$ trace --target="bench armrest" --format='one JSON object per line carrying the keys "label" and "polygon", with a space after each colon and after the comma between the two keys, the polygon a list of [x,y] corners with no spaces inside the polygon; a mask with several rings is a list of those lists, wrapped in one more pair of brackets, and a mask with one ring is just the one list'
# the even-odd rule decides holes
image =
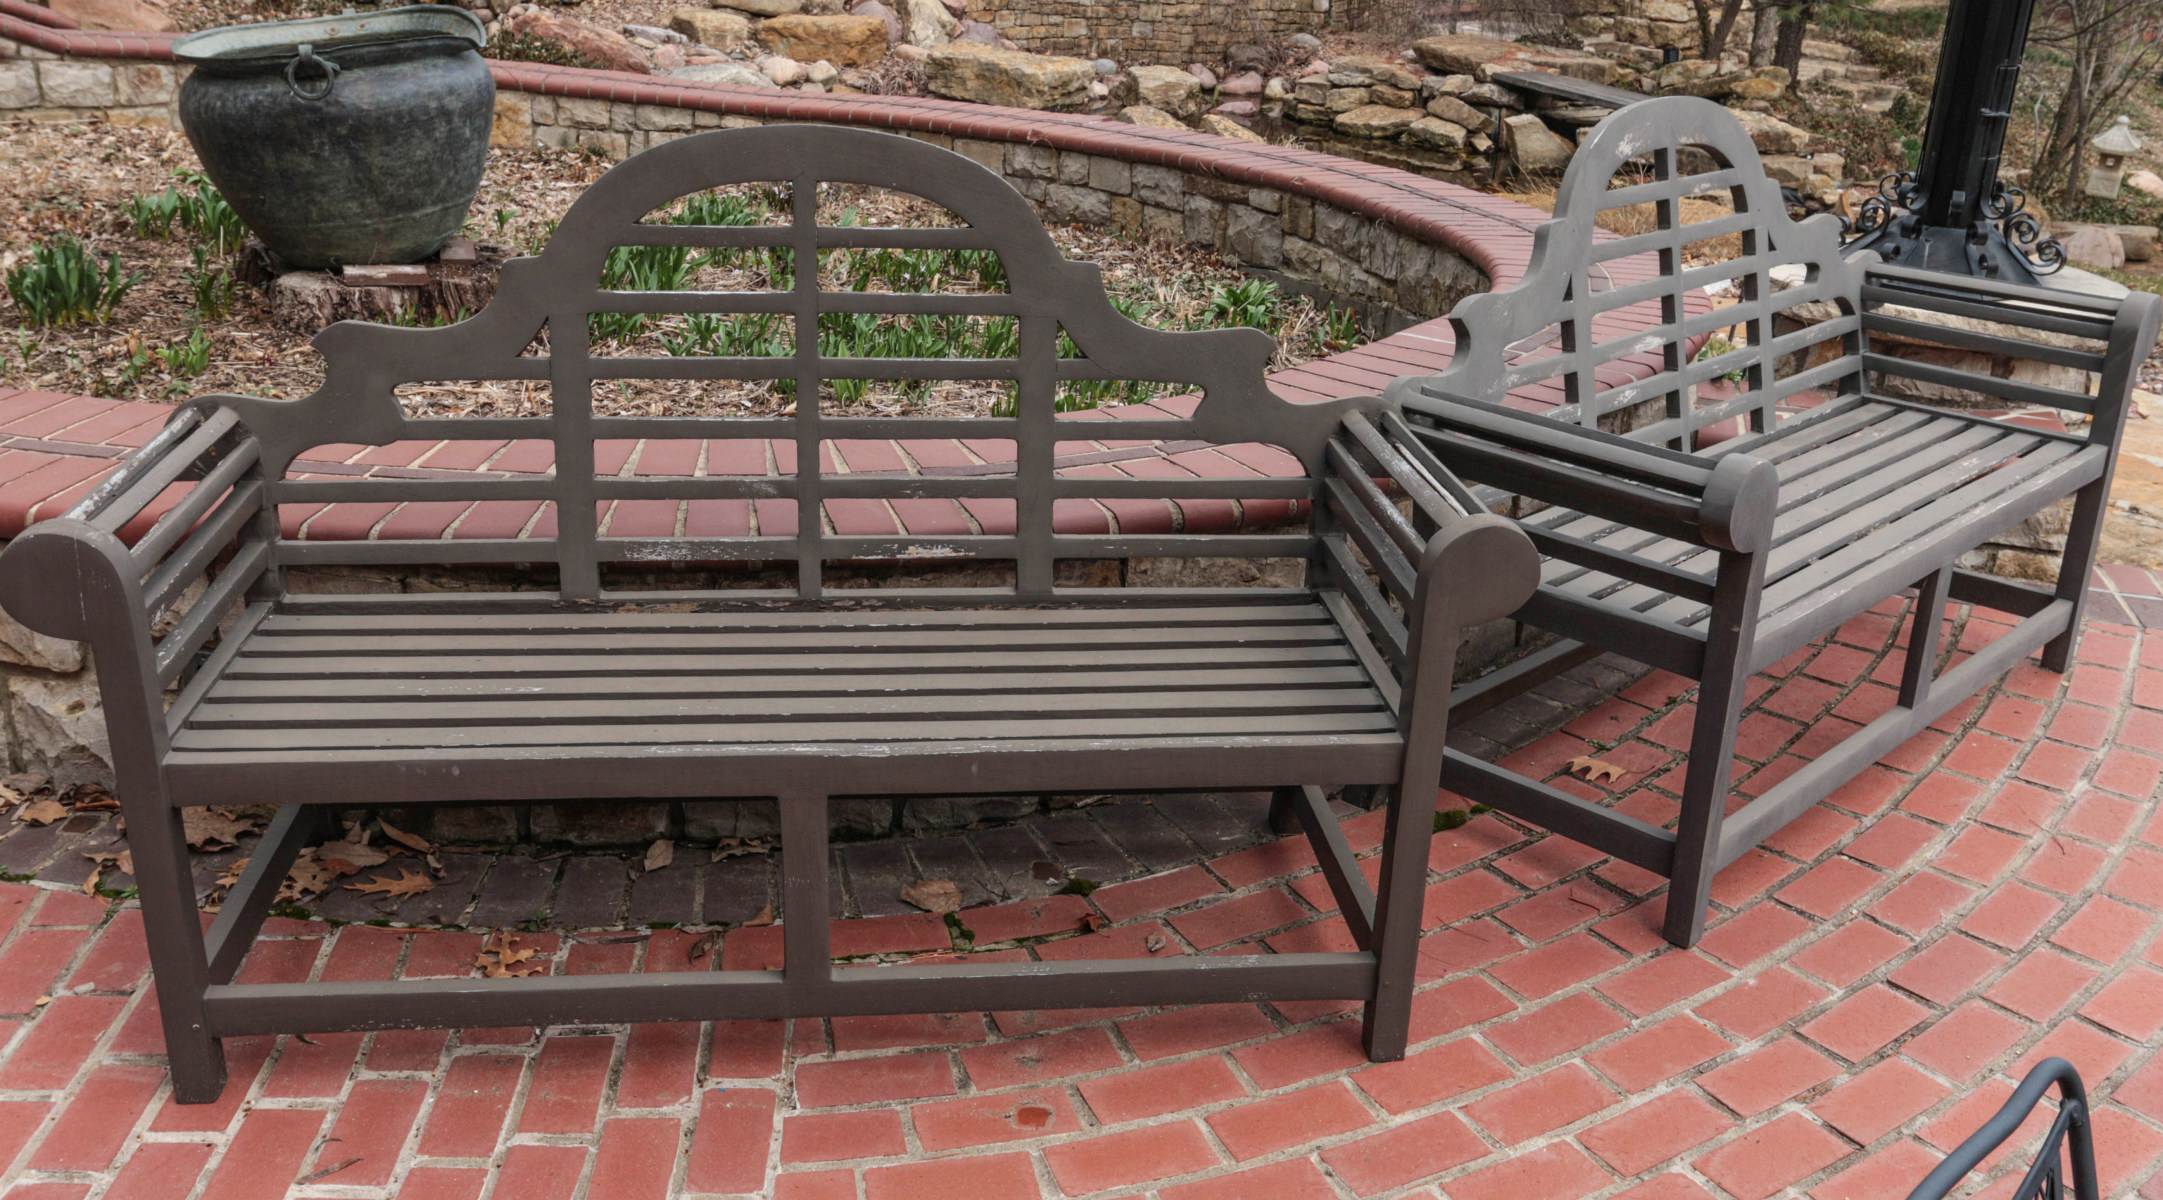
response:
{"label": "bench armrest", "polygon": [[[1385,405],[1349,411],[1328,447],[1317,523],[1320,582],[1344,596],[1345,617],[1356,618],[1385,664],[1370,663],[1370,673],[1395,679],[1401,689],[1397,707],[1401,726],[1416,745],[1429,741],[1438,756],[1457,650],[1465,629],[1511,615],[1535,593],[1539,576],[1539,554],[1517,523],[1486,511],[1465,485],[1419,443],[1396,412]],[[1409,499],[1412,513],[1407,517],[1385,487]]]}
{"label": "bench armrest", "polygon": [[1463,478],[1665,536],[1725,551],[1760,552],[1769,548],[1778,499],[1778,476],[1772,464],[1740,452],[1709,460],[1590,428],[1463,397],[1427,391],[1425,409],[1410,416],[1419,443]]}
{"label": "bench armrest", "polygon": [[1865,352],[1861,366],[1864,371],[1993,396],[2019,406],[2040,406],[2091,415],[2090,441],[2115,444],[2141,364],[2155,347],[2163,297],[2137,290],[2119,298],[2058,289],[2033,287],[1874,263],[1866,268],[1860,295],[1863,334],[1952,346],[1989,355],[2091,373],[2099,378],[2096,394],[2026,378],[2004,378],[1937,361],[1923,361]]}
{"label": "bench armrest", "polygon": [[[0,553],[0,605],[25,626],[49,635],[90,642],[99,654],[101,677],[112,659],[135,660],[141,674],[161,689],[173,683],[269,566],[274,511],[268,505],[257,443],[231,409],[197,405],[179,411],[164,429],[61,517],[33,525]],[[186,487],[146,524],[154,507],[179,485]],[[170,613],[169,630],[155,632]]]}

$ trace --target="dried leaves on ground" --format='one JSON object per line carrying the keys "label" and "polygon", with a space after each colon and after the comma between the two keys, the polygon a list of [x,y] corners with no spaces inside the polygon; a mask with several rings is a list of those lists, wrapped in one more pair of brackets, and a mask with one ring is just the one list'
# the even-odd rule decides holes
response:
{"label": "dried leaves on ground", "polygon": [[103,878],[108,871],[115,870],[124,875],[133,876],[132,851],[122,850],[117,852],[105,851],[84,851],[84,856],[93,862],[92,872],[82,885],[84,895],[95,895]]}
{"label": "dried leaves on ground", "polygon": [[643,870],[655,871],[673,864],[675,854],[674,843],[666,838],[652,842],[643,860]]}
{"label": "dried leaves on ground", "polygon": [[939,879],[935,880],[920,880],[902,887],[899,891],[899,899],[933,914],[944,914],[958,912],[962,906],[962,894],[960,889],[952,880]]}
{"label": "dried leaves on ground", "polygon": [[401,867],[398,878],[394,879],[384,875],[372,876],[365,882],[345,885],[346,889],[367,895],[379,895],[391,898],[404,898],[432,891],[437,886],[431,878]]}
{"label": "dried leaves on ground", "polygon": [[525,977],[541,973],[545,968],[545,964],[532,961],[536,956],[535,950],[518,946],[519,939],[507,931],[499,929],[491,932],[485,937],[474,966],[485,978]]}
{"label": "dried leaves on ground", "polygon": [[213,851],[234,848],[242,835],[259,831],[265,822],[261,817],[220,808],[190,808],[183,810],[184,835],[189,847],[199,851]]}
{"label": "dried leaves on ground", "polygon": [[58,800],[47,798],[30,802],[17,809],[13,815],[15,821],[34,826],[44,826],[65,818],[69,812]]}
{"label": "dried leaves on ground", "polygon": [[1588,755],[1570,758],[1564,764],[1565,771],[1574,774],[1581,774],[1586,780],[1596,782],[1608,782],[1619,780],[1626,773],[1623,767]]}

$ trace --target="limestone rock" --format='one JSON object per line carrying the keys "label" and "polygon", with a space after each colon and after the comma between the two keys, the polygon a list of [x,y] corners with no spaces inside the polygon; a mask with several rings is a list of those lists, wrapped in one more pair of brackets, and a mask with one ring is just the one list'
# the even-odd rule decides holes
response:
{"label": "limestone rock", "polygon": [[1522,114],[1505,119],[1502,124],[1504,140],[1520,170],[1529,173],[1557,173],[1565,169],[1574,153],[1574,147],[1570,142],[1551,131],[1539,117],[1531,114]]}
{"label": "limestone rock", "polygon": [[783,56],[768,56],[757,60],[757,66],[772,86],[788,87],[805,81],[808,76],[808,67],[804,64]]}
{"label": "limestone rock", "polygon": [[1744,110],[1735,110],[1734,114],[1762,154],[1800,154],[1807,149],[1812,135],[1807,131],[1767,114]]}
{"label": "limestone rock", "polygon": [[1417,95],[1414,91],[1377,83],[1369,88],[1371,102],[1388,106],[1411,109],[1418,106]]}
{"label": "limestone rock", "polygon": [[651,51],[652,69],[658,73],[666,73],[686,66],[688,61],[683,44],[665,43],[653,47]]}
{"label": "limestone rock", "polygon": [[1473,76],[1466,74],[1430,75],[1422,77],[1419,90],[1422,97],[1430,100],[1438,95],[1461,96],[1469,89],[1477,85],[1478,81]]}
{"label": "limestone rock", "polygon": [[1203,116],[1200,121],[1201,128],[1205,131],[1229,138],[1258,143],[1267,143],[1265,138],[1228,117],[1213,112]]}
{"label": "limestone rock", "polygon": [[821,86],[830,86],[838,80],[839,71],[829,62],[822,59],[809,64],[807,70],[808,81]]}
{"label": "limestone rock", "polygon": [[1230,100],[1218,105],[1211,112],[1237,120],[1251,118],[1259,114],[1260,106],[1253,100]]}
{"label": "limestone rock", "polygon": [[1219,83],[1217,76],[1206,64],[1195,63],[1187,66],[1186,71],[1199,82],[1204,89],[1211,89],[1217,87]]}
{"label": "limestone rock", "polygon": [[39,634],[20,624],[0,609],[0,663],[19,665],[62,674],[72,674],[83,666],[84,653],[82,644]]}
{"label": "limestone rock", "polygon": [[749,19],[740,13],[721,9],[687,7],[675,10],[669,17],[669,27],[692,41],[723,51],[742,49],[751,41],[752,25]]}
{"label": "limestone rock", "polygon": [[1325,104],[1330,90],[1325,79],[1314,77],[1299,80],[1291,89],[1291,97],[1299,103],[1319,106]]}
{"label": "limestone rock", "polygon": [[715,6],[734,10],[756,16],[767,17],[790,15],[804,11],[804,0],[712,0]]}
{"label": "limestone rock", "polygon": [[2058,239],[2070,261],[2089,268],[2115,270],[2123,267],[2127,257],[2124,246],[2118,235],[2099,225],[2078,225],[2070,227],[2059,235]]}
{"label": "limestone rock", "polygon": [[1411,47],[1415,56],[1422,65],[1441,73],[1472,75],[1484,63],[1505,57],[1523,49],[1518,44],[1473,34],[1455,34],[1418,39]]}
{"label": "limestone rock", "polygon": [[1656,80],[1656,87],[1660,95],[1685,95],[1716,99],[1769,100],[1783,95],[1792,81],[1787,69],[1775,66],[1755,67],[1737,71],[1717,73],[1689,72],[1686,78],[1682,75],[1669,76],[1672,69],[1686,64],[1678,63],[1662,69]]}
{"label": "limestone rock", "polygon": [[2155,257],[2158,243],[2158,230],[2155,226],[2141,225],[2111,225],[2105,227],[2118,236],[2125,252],[2126,259],[2130,262],[2149,262]]}
{"label": "limestone rock", "polygon": [[[514,149],[530,149],[534,144],[531,98],[524,93],[501,88],[494,97],[490,141],[491,148]],[[4,643],[4,620],[0,620],[0,643]],[[5,660],[5,646],[0,644],[0,662]]]}
{"label": "limestone rock", "polygon": [[1720,64],[1705,59],[1684,59],[1662,65],[1651,76],[1656,91],[1665,92],[1701,82],[1720,73]]}
{"label": "limestone rock", "polygon": [[13,676],[7,678],[7,706],[12,719],[14,756],[20,769],[49,776],[58,789],[87,782],[115,785],[101,704],[93,674],[87,671],[68,678]]}
{"label": "limestone rock", "polygon": [[1513,110],[1524,109],[1524,100],[1518,93],[1500,84],[1485,82],[1468,88],[1459,94],[1459,98],[1469,105],[1484,107],[1498,107]]}
{"label": "limestone rock", "polygon": [[1269,70],[1272,60],[1272,54],[1266,46],[1249,43],[1235,43],[1226,47],[1225,60],[1228,70],[1234,73],[1263,73]]}
{"label": "limestone rock", "polygon": [[1001,36],[995,26],[985,22],[962,18],[959,23],[959,29],[953,40],[958,41],[971,42],[1013,49],[1015,45]]}
{"label": "limestone rock", "polygon": [[1390,138],[1404,132],[1422,116],[1417,110],[1379,105],[1367,105],[1338,114],[1331,126],[1335,131],[1346,136],[1368,138]]}
{"label": "limestone rock", "polygon": [[902,39],[911,44],[930,49],[945,45],[954,40],[960,29],[960,22],[940,0],[903,0],[901,11],[903,32]]}
{"label": "limestone rock", "polygon": [[691,39],[680,31],[655,26],[632,23],[626,23],[621,28],[621,32],[635,41],[651,42],[658,46],[667,44],[682,45],[687,44]]}
{"label": "limestone rock", "polygon": [[777,54],[803,62],[823,60],[842,66],[865,66],[885,56],[888,45],[885,23],[876,16],[845,15],[817,16],[798,14],[771,18],[761,25],[757,34],[758,42]]}
{"label": "limestone rock", "polygon": [[734,61],[690,65],[671,72],[669,77],[699,82],[751,87],[771,88],[774,82],[766,75]]}
{"label": "limestone rock", "polygon": [[880,0],[863,0],[850,10],[854,15],[878,17],[886,27],[889,43],[904,41],[905,31],[900,17],[895,10]]}
{"label": "limestone rock", "polygon": [[2124,178],[2124,183],[2152,197],[2163,198],[2163,176],[2159,176],[2156,172],[2144,169],[2129,171]]}
{"label": "limestone rock", "polygon": [[1033,54],[972,43],[956,43],[933,50],[925,62],[927,88],[935,94],[951,98],[1031,109],[1073,108],[1085,103],[1094,73],[1090,60]]}
{"label": "limestone rock", "polygon": [[521,34],[563,47],[606,69],[650,74],[651,60],[646,53],[621,34],[550,14],[537,9],[529,9],[507,18],[503,22],[504,29],[513,34]]}
{"label": "limestone rock", "polygon": [[48,6],[55,14],[75,21],[82,30],[91,31],[146,32],[169,32],[178,28],[174,20],[160,9],[136,0],[49,0]]}
{"label": "limestone rock", "polygon": [[1143,105],[1131,105],[1123,108],[1114,116],[1115,120],[1139,126],[1184,130],[1189,127],[1170,114],[1158,109]]}
{"label": "limestone rock", "polygon": [[1406,142],[1446,153],[1463,155],[1469,131],[1463,125],[1433,116],[1426,116],[1420,118],[1405,129],[1403,137]]}
{"label": "limestone rock", "polygon": [[1353,88],[1345,87],[1329,89],[1323,105],[1333,114],[1340,114],[1373,104],[1372,90],[1364,87]]}
{"label": "limestone rock", "polygon": [[1321,49],[1323,43],[1312,33],[1300,32],[1292,35],[1286,39],[1288,45],[1309,51],[1317,51]]}
{"label": "limestone rock", "polygon": [[1329,82],[1339,87],[1384,85],[1410,90],[1417,90],[1421,77],[1398,63],[1384,58],[1365,56],[1349,56],[1332,61],[1328,74]]}
{"label": "limestone rock", "polygon": [[1111,98],[1124,106],[1139,105],[1154,108],[1181,118],[1190,118],[1208,106],[1200,81],[1186,71],[1174,67],[1145,65],[1132,68],[1113,82]]}
{"label": "limestone rock", "polygon": [[1280,76],[1270,77],[1265,85],[1263,95],[1266,100],[1281,101],[1289,98],[1292,94],[1292,87],[1288,80]]}
{"label": "limestone rock", "polygon": [[1426,110],[1431,116],[1454,124],[1472,132],[1490,132],[1495,126],[1495,122],[1487,113],[1464,102],[1455,96],[1439,95],[1426,105]]}
{"label": "limestone rock", "polygon": [[1792,155],[1766,155],[1762,160],[1766,174],[1777,182],[1786,186],[1800,189],[1806,185],[1814,172],[1811,160]]}
{"label": "limestone rock", "polygon": [[899,42],[890,47],[890,51],[894,56],[907,62],[920,64],[928,61],[929,51],[923,48],[904,42]]}
{"label": "limestone rock", "polygon": [[1264,79],[1259,73],[1250,71],[1235,74],[1224,80],[1220,87],[1221,94],[1228,97],[1251,97],[1261,95],[1266,87]]}

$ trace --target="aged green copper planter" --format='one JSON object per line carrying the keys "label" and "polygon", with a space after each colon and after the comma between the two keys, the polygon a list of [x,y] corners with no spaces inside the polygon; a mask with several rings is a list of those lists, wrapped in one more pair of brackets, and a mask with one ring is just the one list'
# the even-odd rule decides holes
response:
{"label": "aged green copper planter", "polygon": [[283,260],[301,268],[418,261],[438,251],[464,220],[485,166],[495,90],[478,48],[485,43],[480,21],[459,8],[421,4],[384,11],[225,27],[195,34],[174,43],[175,57],[195,68],[178,95],[181,121],[207,173],[251,229]]}

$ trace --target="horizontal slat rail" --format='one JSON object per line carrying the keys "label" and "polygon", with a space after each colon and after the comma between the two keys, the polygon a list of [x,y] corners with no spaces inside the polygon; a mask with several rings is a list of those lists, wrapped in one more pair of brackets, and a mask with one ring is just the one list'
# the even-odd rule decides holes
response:
{"label": "horizontal slat rail", "polygon": [[1445,464],[1463,477],[1552,504],[1628,522],[1643,529],[1703,545],[1708,544],[1700,527],[1698,505],[1683,497],[1603,475],[1596,470],[1547,461],[1533,455],[1487,444],[1462,435],[1444,434],[1427,442]]}
{"label": "horizontal slat rail", "polygon": [[242,443],[193,485],[189,493],[159,518],[130,550],[139,568],[147,570],[166,555],[258,461],[257,444],[251,440]]}
{"label": "horizontal slat rail", "polygon": [[335,1032],[393,1028],[686,1021],[992,1010],[1013,1006],[1043,1009],[1137,1004],[1186,1004],[1246,1001],[1259,994],[1282,1000],[1363,999],[1373,991],[1375,963],[1370,953],[1183,956],[1108,964],[1102,961],[1030,963],[1025,973],[1006,963],[898,964],[834,971],[830,982],[784,984],[780,971],[725,971],[358,983],[220,985],[207,989],[203,1005],[212,1033],[225,1038],[297,1030]]}
{"label": "horizontal slat rail", "polygon": [[1565,464],[1590,468],[1609,476],[1691,496],[1700,496],[1712,477],[1712,467],[1699,457],[1557,420],[1550,415],[1521,412],[1476,400],[1437,396],[1448,407],[1442,412],[1421,415],[1438,429],[1479,438],[1513,450],[1525,451]]}
{"label": "horizontal slat rail", "polygon": [[2104,354],[1970,329],[1955,329],[1925,321],[1895,316],[1879,310],[1864,315],[1862,323],[1864,330],[1960,349],[2035,361],[2091,372],[2100,372],[2105,366]]}
{"label": "horizontal slat rail", "polygon": [[1908,378],[1952,388],[1979,392],[2022,404],[2092,414],[2095,410],[2095,398],[2082,394],[1909,359],[1866,352],[1862,357],[1862,366],[1867,371]]}
{"label": "horizontal slat rail", "polygon": [[240,649],[272,611],[272,605],[265,600],[247,605],[241,610],[198,672],[184,684],[164,715],[168,737],[184,727],[187,719],[213,687],[224,680],[223,672],[238,656]]}
{"label": "horizontal slat rail", "polygon": [[[173,448],[192,435],[204,420],[201,409],[189,408],[173,414],[157,433],[64,514],[65,519],[88,520],[98,515],[119,496],[132,488],[159,465]],[[225,428],[230,429],[233,422],[227,421]]]}
{"label": "horizontal slat rail", "polygon": [[154,452],[160,438],[154,437],[144,448],[124,461],[107,484],[118,485],[100,504],[92,505],[106,489],[95,489],[70,512],[80,512],[95,528],[116,533],[206,455],[218,447],[240,425],[238,415],[228,409],[217,409],[191,428],[179,417],[174,427],[185,433]]}
{"label": "horizontal slat rail", "polygon": [[165,637],[158,642],[156,653],[156,671],[161,683],[169,686],[178,678],[193,656],[216,632],[224,619],[271,562],[268,543],[252,541],[244,544],[204,593]]}
{"label": "horizontal slat rail", "polygon": [[1415,581],[1413,565],[1366,509],[1351,493],[1351,488],[1341,480],[1332,478],[1325,485],[1329,501],[1329,512],[1392,597],[1400,604],[1409,605],[1414,597]]}
{"label": "horizontal slat rail", "polygon": [[[703,612],[627,611],[595,612],[564,611],[551,607],[497,616],[489,623],[489,632],[574,633],[714,632],[872,628],[924,628],[962,631],[986,627],[1094,626],[1150,629],[1171,626],[1239,626],[1315,624],[1327,619],[1321,605],[1304,594],[1273,597],[1246,589],[1239,602],[1147,607],[1142,612],[1121,605],[974,609],[906,608],[842,611],[808,608],[778,611],[755,609]],[[402,611],[394,614],[317,616],[283,612],[264,626],[265,638],[293,635],[311,636],[327,631],[357,634],[434,634],[464,636],[474,631],[473,619],[451,613]]]}
{"label": "horizontal slat rail", "polygon": [[251,519],[261,511],[262,483],[251,480],[230,491],[225,499],[167,559],[157,565],[143,582],[146,613],[153,621],[178,599],[241,534]]}
{"label": "horizontal slat rail", "polygon": [[401,678],[611,676],[701,676],[763,675],[792,671],[808,674],[832,672],[905,671],[928,673],[993,671],[1002,667],[1080,670],[1129,668],[1163,663],[1254,666],[1349,662],[1344,647],[1323,645],[1274,645],[1247,647],[1200,643],[1190,647],[1098,648],[1080,659],[1071,649],[1015,650],[946,649],[920,652],[885,652],[874,665],[855,651],[820,654],[791,651],[762,654],[693,657],[682,654],[645,654],[629,649],[590,655],[551,655],[544,659],[508,655],[442,654],[420,658],[389,659],[366,655],[285,657],[249,655],[237,660],[224,674],[230,679],[327,678]]}
{"label": "horizontal slat rail", "polygon": [[[1320,595],[1345,634],[1349,650],[1383,698],[1391,713],[1399,713],[1401,703],[1401,680],[1407,661],[1406,632],[1402,621],[1396,618],[1363,572],[1345,578],[1340,570],[1332,569],[1332,582],[1356,583],[1359,588],[1325,589]],[[1340,550],[1343,545],[1341,537],[1335,541]],[[1356,602],[1347,598],[1356,595],[1361,598]]]}
{"label": "horizontal slat rail", "polygon": [[1674,834],[1612,809],[1603,808],[1455,750],[1446,750],[1440,786],[1464,796],[1476,797],[1497,808],[1648,871],[1664,875],[1671,874],[1675,840]]}
{"label": "horizontal slat rail", "polygon": [[1359,501],[1361,507],[1382,530],[1404,558],[1408,569],[1423,552],[1425,541],[1398,507],[1375,482],[1368,469],[1355,461],[1341,443],[1332,442],[1327,449],[1328,464],[1333,474],[1331,485],[1342,485],[1343,490]]}
{"label": "horizontal slat rail", "polygon": [[1571,537],[1528,526],[1524,530],[1543,554],[1680,596],[1706,603],[1712,600],[1713,587],[1709,578],[1629,553],[1610,549],[1597,542]]}

